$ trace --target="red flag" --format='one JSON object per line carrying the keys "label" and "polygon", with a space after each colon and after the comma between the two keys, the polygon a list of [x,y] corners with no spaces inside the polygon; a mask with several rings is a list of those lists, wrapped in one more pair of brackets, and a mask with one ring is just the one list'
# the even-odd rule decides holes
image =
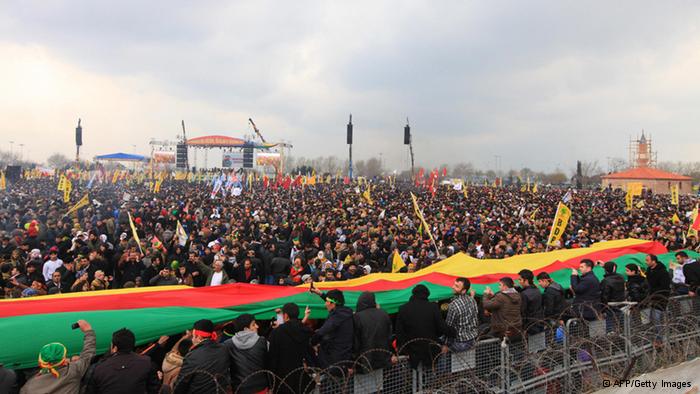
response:
{"label": "red flag", "polygon": [[698,231],[700,231],[700,214],[698,214],[695,219],[691,226],[692,229]]}
{"label": "red flag", "polygon": [[447,169],[448,168],[444,167],[442,172],[442,176],[445,177],[447,176]]}
{"label": "red flag", "polygon": [[298,174],[294,181],[292,185],[293,186],[297,187],[302,185],[302,176]]}
{"label": "red flag", "polygon": [[266,176],[264,176],[263,179],[263,185],[265,189],[267,189],[269,185],[269,178]]}
{"label": "red flag", "polygon": [[350,180],[348,176],[345,176],[343,180],[343,182],[345,185],[349,185],[350,184]]}
{"label": "red flag", "polygon": [[292,182],[290,176],[287,176],[284,180],[282,184],[282,187],[286,190],[288,190],[290,187]]}

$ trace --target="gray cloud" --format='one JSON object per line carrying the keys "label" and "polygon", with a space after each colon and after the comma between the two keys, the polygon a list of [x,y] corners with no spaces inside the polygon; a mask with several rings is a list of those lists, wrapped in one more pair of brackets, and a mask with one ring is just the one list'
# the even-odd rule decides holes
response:
{"label": "gray cloud", "polygon": [[[170,139],[184,117],[195,135],[226,130],[238,136],[247,131],[246,116],[254,116],[269,138],[294,140],[296,156],[345,155],[344,130],[348,112],[355,113],[357,158],[382,154],[392,168],[406,165],[401,133],[406,115],[411,118],[419,161],[427,165],[471,160],[477,166],[492,166],[494,153],[503,156],[503,168],[526,166],[538,169],[569,168],[576,159],[603,160],[608,156],[625,157],[627,138],[644,128],[653,133],[662,159],[689,159],[700,147],[693,139],[700,80],[695,74],[700,62],[698,27],[699,6],[694,2],[597,2],[359,2],[347,3],[293,2],[182,3],[178,2],[123,2],[116,6],[97,2],[39,1],[6,3],[0,6],[0,43],[33,59],[27,48],[40,48],[56,69],[70,68],[74,87],[81,92],[61,116],[45,119],[73,118],[91,107],[90,94],[104,91],[104,105],[114,107],[115,114],[94,113],[92,125],[120,124],[143,124],[145,129],[130,131],[89,148],[99,153],[118,145],[145,144],[144,135]],[[39,114],[56,109],[40,103],[5,115],[17,118],[0,127],[3,136],[30,126],[38,136],[57,125],[41,123]],[[52,152],[56,145],[35,148],[44,156]],[[5,91],[1,100],[11,102],[15,92]],[[14,75],[1,75],[0,82],[13,79]],[[71,125],[59,126],[68,132]]]}

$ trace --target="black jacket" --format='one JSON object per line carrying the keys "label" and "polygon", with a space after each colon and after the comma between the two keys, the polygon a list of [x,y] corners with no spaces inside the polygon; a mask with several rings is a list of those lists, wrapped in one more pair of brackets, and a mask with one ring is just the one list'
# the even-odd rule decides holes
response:
{"label": "black jacket", "polygon": [[353,313],[351,309],[345,306],[337,305],[335,309],[329,313],[328,317],[324,324],[315,332],[311,340],[312,345],[321,344],[318,359],[321,368],[327,368],[335,364],[350,361],[352,357],[353,331]]}
{"label": "black jacket", "polygon": [[[279,383],[279,388],[276,392],[281,394],[286,393],[300,393],[305,392],[311,380],[309,376],[302,371],[304,360],[310,360],[311,353],[309,344],[313,333],[311,329],[305,326],[297,319],[292,319],[273,330],[269,336],[269,352],[268,356],[269,364],[269,368],[275,375],[281,379],[286,379],[283,384]],[[295,372],[290,375],[293,370]]]}
{"label": "black jacket", "polygon": [[544,313],[542,305],[542,296],[537,287],[529,286],[520,291],[521,301],[521,311],[523,319],[523,328],[526,329],[529,334],[534,334],[542,331],[542,322],[544,318]]}
{"label": "black jacket", "polygon": [[627,290],[628,300],[634,302],[641,302],[647,298],[649,291],[647,281],[640,275],[634,275],[628,277],[627,284]]}
{"label": "black jacket", "polygon": [[95,368],[89,385],[88,392],[93,393],[108,394],[112,393],[116,394],[123,393],[158,393],[160,388],[160,383],[157,377],[155,369],[149,357],[132,352],[126,353],[115,353],[108,356],[101,361]]}
{"label": "black jacket", "polygon": [[385,311],[377,308],[374,294],[369,292],[364,292],[359,297],[357,303],[357,311],[353,317],[354,327],[353,354],[358,363],[358,372],[362,373],[373,370],[381,369],[389,366],[391,362],[392,346],[391,348],[392,334],[392,329],[390,317]]}
{"label": "black jacket", "polygon": [[695,261],[686,263],[683,266],[683,273],[685,277],[685,282],[688,286],[690,292],[697,292],[700,285],[700,262]]}
{"label": "black jacket", "polygon": [[661,263],[657,263],[654,269],[648,268],[646,275],[650,295],[649,306],[655,309],[661,310],[665,310],[667,305],[670,294],[671,280],[668,269]]}
{"label": "black jacket", "polygon": [[[205,394],[212,393],[221,394],[226,393],[230,385],[229,378],[230,357],[228,349],[222,344],[217,343],[210,340],[205,340],[189,352],[183,361],[183,365],[175,384],[174,393],[178,394],[183,393],[197,393]],[[212,379],[211,374],[217,379]],[[205,373],[197,371],[204,371]]]}
{"label": "black jacket", "polygon": [[557,282],[552,282],[544,291],[542,298],[543,312],[545,317],[551,319],[559,319],[562,313],[566,308],[566,301],[565,301],[563,288]]}
{"label": "black jacket", "polygon": [[603,279],[600,283],[601,289],[601,301],[604,305],[610,302],[621,302],[625,300],[625,281],[623,277],[616,273],[606,273]]}
{"label": "black jacket", "polygon": [[596,319],[600,304],[601,294],[599,281],[592,271],[584,275],[571,277],[571,288],[575,291],[575,296],[572,305],[577,315],[587,320],[592,320]]}
{"label": "black jacket", "polygon": [[[440,352],[440,347],[437,342],[441,336],[449,334],[454,337],[454,330],[450,329],[442,318],[438,305],[429,301],[427,294],[413,294],[408,302],[400,307],[396,320],[396,332],[398,349],[403,354],[407,354],[412,368],[416,368],[421,363],[428,368],[432,368],[434,358]],[[414,338],[419,340],[411,342]]]}
{"label": "black jacket", "polygon": [[263,390],[268,387],[268,381],[266,373],[255,373],[265,370],[267,365],[267,342],[264,338],[259,336],[256,332],[244,330],[236,333],[233,338],[225,342],[226,346],[229,350],[232,362],[231,369],[231,384],[234,391],[241,394],[249,394],[256,393]]}

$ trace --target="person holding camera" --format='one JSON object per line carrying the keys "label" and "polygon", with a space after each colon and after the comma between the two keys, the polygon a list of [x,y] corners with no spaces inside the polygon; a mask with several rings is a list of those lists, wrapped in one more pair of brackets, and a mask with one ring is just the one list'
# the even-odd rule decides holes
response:
{"label": "person holding camera", "polygon": [[96,336],[91,326],[86,320],[80,320],[74,324],[74,328],[79,328],[84,334],[83,347],[78,361],[69,361],[67,348],[62,344],[55,342],[43,346],[39,354],[39,372],[28,380],[19,393],[79,393],[81,381],[87,370],[96,351]]}
{"label": "person holding camera", "polygon": [[179,283],[178,279],[172,271],[170,266],[166,265],[160,270],[159,274],[153,277],[149,281],[149,285],[153,286],[176,285]]}

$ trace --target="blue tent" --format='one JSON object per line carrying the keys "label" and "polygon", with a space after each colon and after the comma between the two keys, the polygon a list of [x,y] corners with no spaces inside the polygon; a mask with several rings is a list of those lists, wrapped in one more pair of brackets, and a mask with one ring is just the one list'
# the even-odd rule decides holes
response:
{"label": "blue tent", "polygon": [[148,159],[144,156],[134,154],[130,154],[124,153],[118,152],[120,153],[116,153],[98,156],[93,159],[97,160],[118,161],[147,161]]}

